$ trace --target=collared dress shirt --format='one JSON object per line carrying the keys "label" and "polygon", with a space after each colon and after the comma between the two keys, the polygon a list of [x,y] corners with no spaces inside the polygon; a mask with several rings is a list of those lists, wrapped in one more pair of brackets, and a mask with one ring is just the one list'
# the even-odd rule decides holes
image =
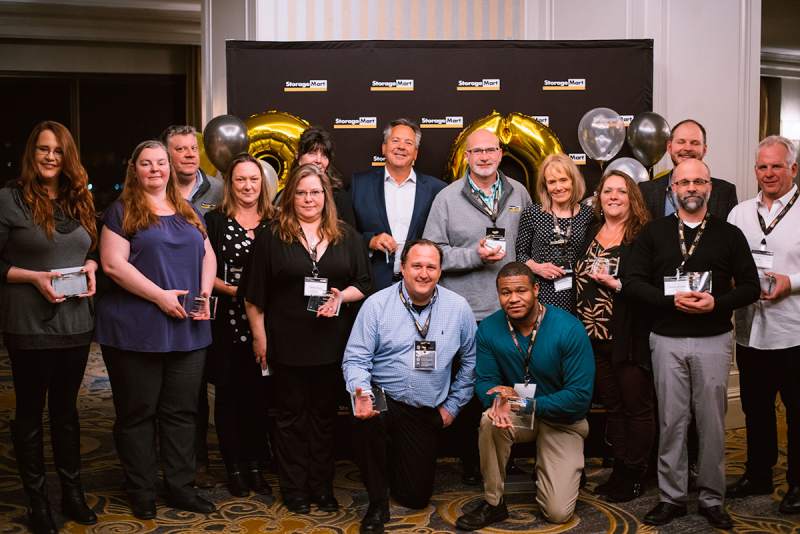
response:
{"label": "collared dress shirt", "polygon": [[[774,228],[769,235],[765,237],[756,215],[760,212],[767,227],[783,209],[797,189],[796,184],[790,191],[772,203],[770,210],[762,200],[762,193],[737,205],[729,214],[728,221],[742,230],[752,250],[760,250],[762,237],[766,239],[766,249],[774,253],[773,268],[768,271],[788,275],[792,289],[789,295],[777,301],[759,300],[749,306],[736,310],[735,317],[737,344],[763,350],[777,350],[800,345],[800,231],[800,198]],[[764,268],[758,274],[763,275]]]}
{"label": "collared dress shirt", "polygon": [[502,182],[499,178],[491,185],[489,194],[486,194],[482,189],[478,187],[472,179],[469,172],[467,172],[467,176],[468,182],[473,192],[477,193],[483,202],[488,206],[490,210],[494,210],[494,205],[497,199],[501,198],[502,192]]}
{"label": "collared dress shirt", "polygon": [[204,181],[203,175],[199,169],[196,173],[196,179],[192,189],[187,199],[192,199],[197,192],[198,192]]}
{"label": "collared dress shirt", "polygon": [[400,267],[401,253],[406,241],[413,213],[415,198],[417,177],[412,167],[408,177],[399,185],[386,169],[384,175],[384,193],[387,217],[390,227],[392,236],[396,242],[398,248],[394,255],[394,273],[399,273]]}
{"label": "collared dress shirt", "polygon": [[[356,319],[346,347],[342,366],[347,390],[353,395],[357,388],[371,392],[371,384],[379,385],[390,398],[411,406],[436,408],[442,404],[451,415],[456,416],[473,394],[476,351],[475,341],[476,323],[468,303],[462,296],[438,285],[436,299],[419,314],[416,310],[410,311],[401,301],[399,293],[401,287],[409,304],[410,300],[402,280],[370,296],[363,305]],[[436,341],[436,370],[414,370],[415,340]],[[419,334],[411,315],[423,326],[430,315],[430,326],[425,339]],[[460,356],[460,367],[451,384],[451,369],[455,356]]]}

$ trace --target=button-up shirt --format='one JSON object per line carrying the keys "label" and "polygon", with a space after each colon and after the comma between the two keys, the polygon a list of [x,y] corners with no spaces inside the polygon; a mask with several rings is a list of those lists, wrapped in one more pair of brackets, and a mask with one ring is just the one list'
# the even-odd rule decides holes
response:
{"label": "button-up shirt", "polygon": [[751,250],[760,250],[762,239],[766,239],[766,249],[774,253],[772,269],[760,269],[759,274],[763,276],[765,270],[789,276],[791,287],[790,295],[775,301],[760,300],[749,306],[735,310],[737,343],[757,349],[772,350],[800,346],[800,234],[797,230],[800,226],[800,201],[796,202],[766,238],[758,221],[757,213],[761,214],[767,227],[783,209],[797,189],[796,185],[782,197],[772,202],[772,206],[768,209],[762,198],[762,193],[737,205],[728,216],[728,221],[740,228],[746,237]]}
{"label": "button-up shirt", "polygon": [[387,217],[392,235],[397,244],[397,249],[394,255],[394,273],[400,272],[400,263],[401,253],[407,237],[412,217],[415,199],[416,184],[417,178],[415,172],[412,168],[408,177],[400,184],[392,177],[386,168],[384,175],[384,193]]}
{"label": "button-up shirt", "polygon": [[188,197],[189,200],[193,199],[194,195],[198,192],[204,181],[203,176],[199,169],[196,172],[196,179],[192,189]]}
{"label": "button-up shirt", "polygon": [[[443,407],[454,417],[473,395],[476,349],[475,345],[476,323],[467,301],[459,295],[441,286],[437,287],[437,298],[421,312],[406,307],[400,299],[399,291],[402,287],[406,300],[411,303],[402,281],[371,295],[363,304],[353,327],[346,347],[342,366],[347,390],[353,395],[357,388],[371,392],[371,383],[380,386],[388,396],[397,401],[416,407]],[[436,370],[414,370],[415,340],[436,341]],[[412,316],[422,326],[430,316],[429,329],[425,339],[419,334]],[[460,367],[451,384],[451,369],[455,356],[460,356]]]}
{"label": "button-up shirt", "polygon": [[494,183],[490,187],[490,193],[486,194],[483,189],[479,188],[472,179],[468,171],[467,176],[468,182],[473,192],[477,193],[482,201],[487,205],[490,210],[494,210],[494,205],[497,199],[501,198],[502,192],[502,182],[498,176]]}

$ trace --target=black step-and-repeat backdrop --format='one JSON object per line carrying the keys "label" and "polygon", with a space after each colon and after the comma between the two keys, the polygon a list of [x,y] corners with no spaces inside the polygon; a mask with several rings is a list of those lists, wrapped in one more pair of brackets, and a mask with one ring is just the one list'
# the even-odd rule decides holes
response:
{"label": "black step-and-repeat backdrop", "polygon": [[[504,115],[517,111],[534,117],[554,130],[564,148],[581,166],[590,188],[601,175],[598,164],[585,158],[577,138],[577,126],[584,112],[596,107],[609,107],[620,113],[627,122],[640,112],[652,110],[653,65],[653,40],[616,40],[612,41],[453,41],[227,42],[227,82],[228,112],[243,119],[268,110],[282,110],[332,131],[336,146],[336,166],[346,178],[354,172],[383,164],[380,151],[383,125],[396,117],[406,117],[419,122],[424,132],[416,169],[427,174],[446,176],[449,151],[458,133],[474,121],[495,111]],[[503,164],[503,169],[519,178],[517,164],[508,157]]]}

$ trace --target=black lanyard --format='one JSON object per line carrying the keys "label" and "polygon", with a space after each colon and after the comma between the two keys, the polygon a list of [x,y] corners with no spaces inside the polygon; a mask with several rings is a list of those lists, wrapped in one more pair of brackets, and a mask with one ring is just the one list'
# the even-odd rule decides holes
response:
{"label": "black lanyard", "polygon": [[429,330],[433,310],[433,306],[439,291],[436,289],[429,305],[431,308],[424,325],[420,325],[413,313],[411,305],[405,297],[403,293],[403,282],[401,281],[399,285],[399,293],[400,299],[409,313],[420,336],[425,339]]}
{"label": "black lanyard", "polygon": [[678,230],[680,247],[683,260],[677,269],[681,272],[685,264],[694,252],[704,232],[710,213],[707,212],[687,252],[684,230],[684,222],[678,217],[679,221]]}
{"label": "black lanyard", "polygon": [[787,204],[784,207],[778,215],[772,221],[768,227],[765,222],[765,221],[760,212],[757,211],[758,220],[764,236],[761,241],[761,246],[766,246],[766,238],[772,231],[792,207],[800,195],[800,187],[798,187]]}
{"label": "black lanyard", "polygon": [[319,277],[319,273],[317,261],[317,248],[321,240],[316,242],[312,247],[306,236],[303,232],[303,239],[308,246],[308,251],[310,259],[312,263],[312,272],[311,270],[312,277],[317,278]]}
{"label": "black lanyard", "polygon": [[532,378],[530,370],[530,364],[532,356],[532,351],[543,316],[544,310],[543,306],[537,302],[538,310],[537,318],[529,341],[527,352],[523,351],[517,338],[516,333],[511,323],[510,319],[506,316],[508,326],[510,335],[518,352],[524,358],[525,376],[524,381],[527,386]]}

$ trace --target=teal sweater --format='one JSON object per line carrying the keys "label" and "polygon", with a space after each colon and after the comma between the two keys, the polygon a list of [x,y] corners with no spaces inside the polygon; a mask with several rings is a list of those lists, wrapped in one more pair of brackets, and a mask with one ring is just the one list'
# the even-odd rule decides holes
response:
{"label": "teal sweater", "polygon": [[[537,386],[535,396],[535,415],[549,421],[560,423],[572,423],[585,417],[591,404],[595,371],[594,358],[590,342],[582,323],[569,313],[555,306],[546,305],[546,312],[535,342],[530,365],[533,381]],[[509,333],[505,315],[501,309],[480,322],[477,334],[476,392],[486,409],[491,405],[493,396],[487,395],[488,390],[498,385],[512,386],[524,382],[524,356],[517,350]],[[522,352],[527,353],[529,338],[516,333]]]}

